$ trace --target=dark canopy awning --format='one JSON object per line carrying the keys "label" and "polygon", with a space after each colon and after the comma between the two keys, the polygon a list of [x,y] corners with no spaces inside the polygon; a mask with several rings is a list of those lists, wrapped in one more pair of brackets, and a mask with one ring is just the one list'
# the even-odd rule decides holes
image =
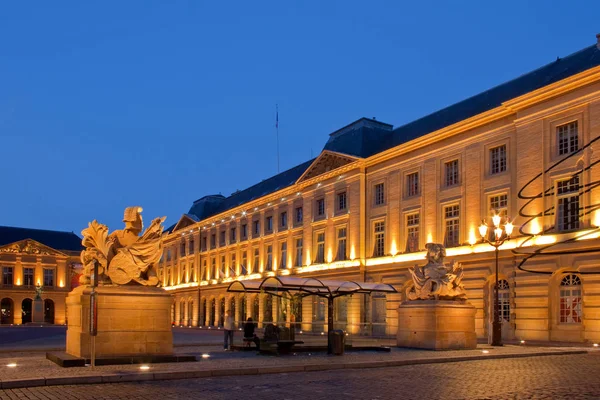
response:
{"label": "dark canopy awning", "polygon": [[336,297],[358,293],[365,294],[369,294],[373,292],[396,293],[397,291],[391,285],[380,283],[370,283],[350,281],[322,280],[314,278],[293,277],[285,276],[278,276],[276,277],[268,277],[262,280],[235,281],[230,284],[227,290],[229,292],[245,292],[256,293],[263,292],[271,294],[285,292],[301,292],[307,295],[311,294],[326,297]]}

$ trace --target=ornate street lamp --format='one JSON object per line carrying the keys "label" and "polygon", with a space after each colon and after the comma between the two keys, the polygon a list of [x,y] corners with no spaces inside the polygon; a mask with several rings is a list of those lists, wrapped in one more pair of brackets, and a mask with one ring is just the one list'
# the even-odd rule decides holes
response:
{"label": "ornate street lamp", "polygon": [[[501,329],[501,323],[499,309],[499,294],[498,288],[499,284],[498,273],[498,263],[499,247],[506,241],[510,239],[514,226],[507,217],[506,222],[502,225],[502,218],[497,212],[492,218],[492,224],[488,224],[484,219],[479,228],[479,232],[483,242],[490,244],[495,248],[495,283],[494,306],[493,320],[492,337],[492,346],[502,346]],[[489,228],[493,229],[493,239],[488,238],[487,234]]]}

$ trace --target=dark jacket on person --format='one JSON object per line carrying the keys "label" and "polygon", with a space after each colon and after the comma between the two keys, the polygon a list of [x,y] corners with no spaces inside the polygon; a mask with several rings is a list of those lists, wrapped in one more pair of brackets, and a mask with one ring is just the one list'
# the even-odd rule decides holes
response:
{"label": "dark jacket on person", "polygon": [[247,338],[253,338],[255,334],[255,326],[254,322],[248,322],[244,324],[244,337]]}

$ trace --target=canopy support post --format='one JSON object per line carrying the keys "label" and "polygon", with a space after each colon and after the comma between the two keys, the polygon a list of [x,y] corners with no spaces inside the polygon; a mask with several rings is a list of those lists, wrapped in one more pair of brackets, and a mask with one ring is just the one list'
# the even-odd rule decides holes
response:
{"label": "canopy support post", "polygon": [[328,337],[327,354],[333,354],[333,338],[334,322],[334,318],[333,314],[334,310],[334,298],[331,294],[327,297],[328,301]]}

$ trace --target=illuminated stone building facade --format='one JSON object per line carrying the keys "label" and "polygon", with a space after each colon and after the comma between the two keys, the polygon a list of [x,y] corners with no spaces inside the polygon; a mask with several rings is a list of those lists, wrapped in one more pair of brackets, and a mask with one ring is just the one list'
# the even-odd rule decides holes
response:
{"label": "illuminated stone building facade", "polygon": [[[289,321],[292,314],[303,330],[326,330],[327,310],[320,300],[306,296],[300,306],[291,307],[263,294],[242,296],[225,292],[231,281],[281,275],[390,283],[399,293],[378,297],[353,296],[336,300],[336,326],[360,335],[394,335],[397,329],[397,309],[410,278],[407,267],[424,263],[426,242],[444,243],[447,249],[447,260],[463,263],[468,300],[477,308],[476,327],[479,338],[490,336],[495,278],[494,248],[481,242],[477,227],[496,212],[512,219],[517,228],[511,239],[499,249],[499,303],[504,339],[583,342],[600,340],[600,216],[595,209],[600,202],[600,169],[593,166],[600,161],[600,127],[600,44],[596,44],[468,99],[398,128],[375,120],[361,119],[331,134],[320,156],[228,197],[213,195],[197,200],[165,237],[165,251],[159,272],[165,288],[174,294],[173,323],[186,326],[220,326],[225,310],[231,310],[237,322],[251,316],[261,324],[268,321]],[[534,251],[543,253],[531,258],[519,269],[519,264]]]}
{"label": "illuminated stone building facade", "polygon": [[81,238],[71,232],[63,232],[0,226],[0,295],[1,315],[0,324],[7,325],[18,325],[32,322],[32,303],[36,295],[36,286],[42,286],[42,299],[44,303],[44,322],[52,324],[64,324],[66,320],[65,300],[68,293],[72,288],[72,282],[78,283],[78,277],[77,273],[80,269],[79,254],[81,250]]}

